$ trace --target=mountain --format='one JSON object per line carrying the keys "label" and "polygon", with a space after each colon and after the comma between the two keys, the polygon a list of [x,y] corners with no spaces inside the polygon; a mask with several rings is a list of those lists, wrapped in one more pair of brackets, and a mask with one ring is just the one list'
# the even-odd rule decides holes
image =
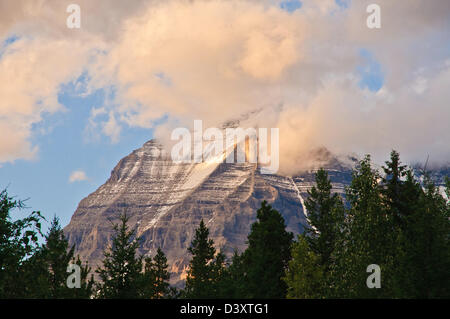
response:
{"label": "mountain", "polygon": [[[130,226],[137,229],[137,235],[142,236],[141,254],[154,255],[159,246],[166,253],[172,274],[172,283],[176,284],[184,278],[190,257],[187,251],[197,227],[203,218],[210,231],[210,235],[219,249],[229,256],[236,250],[243,251],[246,246],[246,241],[251,225],[256,219],[256,212],[262,201],[266,200],[283,215],[288,230],[296,234],[301,233],[307,219],[303,202],[314,181],[314,172],[312,171],[290,177],[261,174],[256,164],[248,163],[208,163],[176,164],[164,153],[163,148],[157,141],[151,140],[121,160],[113,170],[109,179],[94,192],[82,200],[64,231],[71,245],[75,244],[77,253],[94,268],[100,265],[103,258],[103,250],[109,246],[113,223],[117,223],[120,214],[125,213],[130,217]],[[342,193],[345,185],[349,184],[351,177],[351,166],[338,160],[325,150],[319,150],[316,155],[325,160],[325,167],[328,171],[335,191]]]}
{"label": "mountain", "polygon": [[[307,220],[304,204],[308,189],[314,184],[314,170],[291,176],[269,175],[261,174],[257,164],[247,163],[207,163],[176,164],[166,155],[161,144],[154,140],[150,140],[141,147],[122,159],[113,170],[109,179],[94,192],[82,200],[64,231],[71,245],[75,244],[77,253],[94,268],[100,265],[103,258],[103,252],[109,245],[112,232],[112,223],[118,223],[120,214],[125,213],[130,217],[129,225],[137,230],[137,235],[143,237],[139,254],[154,256],[159,246],[166,253],[172,274],[172,284],[180,284],[186,273],[186,268],[191,257],[186,251],[202,218],[210,231],[210,235],[218,249],[222,250],[227,256],[231,256],[235,249],[242,252],[246,247],[246,241],[251,225],[256,219],[256,211],[264,199],[283,215],[288,230],[296,234],[301,233]],[[351,170],[357,159],[339,160],[325,149],[319,149],[312,155],[319,165],[328,171],[335,192],[342,193],[351,180]],[[450,166],[443,168],[430,170],[431,175],[443,191],[444,177],[450,175]],[[418,180],[424,180],[418,165],[415,169]]]}

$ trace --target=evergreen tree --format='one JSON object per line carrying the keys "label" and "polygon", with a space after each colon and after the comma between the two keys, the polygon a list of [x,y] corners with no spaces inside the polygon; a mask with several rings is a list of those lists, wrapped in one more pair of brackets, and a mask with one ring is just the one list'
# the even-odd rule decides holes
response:
{"label": "evergreen tree", "polygon": [[383,166],[383,170],[385,175],[382,180],[381,187],[381,193],[383,196],[383,204],[393,219],[393,223],[399,226],[404,226],[406,216],[409,214],[410,210],[409,204],[411,203],[411,199],[404,197],[409,193],[404,190],[406,184],[403,180],[408,173],[406,165],[401,165],[399,153],[394,150],[391,152],[390,161],[385,162],[386,166]]}
{"label": "evergreen tree", "polygon": [[285,280],[288,285],[288,298],[320,298],[330,295],[329,286],[332,286],[330,271],[333,264],[333,254],[344,226],[345,209],[341,198],[337,193],[331,194],[332,185],[327,172],[322,168],[315,173],[315,180],[316,184],[308,191],[308,197],[305,202],[305,206],[309,224],[305,226],[304,236],[299,236],[298,241],[293,245],[292,252],[293,256],[286,274]]}
{"label": "evergreen tree", "polygon": [[193,256],[190,262],[189,267],[184,295],[188,298],[216,298],[219,294],[219,284],[223,272],[224,262],[224,256],[221,252],[216,255],[216,251],[213,240],[209,238],[209,231],[202,219],[199,226],[195,232],[195,236],[188,250]]}
{"label": "evergreen tree", "polygon": [[401,165],[399,155],[396,151],[392,151],[390,161],[386,162],[384,169],[385,174],[381,184],[381,191],[384,208],[392,221],[391,231],[395,244],[392,250],[393,260],[392,289],[392,296],[399,298],[430,298],[441,297],[449,294],[450,278],[447,270],[450,266],[449,225],[449,216],[446,210],[446,202],[433,182],[426,172],[423,172],[425,176],[423,186],[414,178],[413,171],[405,166]]}
{"label": "evergreen tree", "polygon": [[168,269],[167,259],[163,251],[158,247],[157,253],[154,258],[155,285],[155,299],[159,299],[163,298],[169,294],[169,288],[170,286],[168,282],[170,278],[170,274],[167,269]]}
{"label": "evergreen tree", "polygon": [[[86,263],[84,266],[78,256],[75,260],[74,252],[75,246],[69,248],[67,240],[59,223],[59,219],[55,216],[52,221],[49,231],[45,237],[46,241],[45,245],[32,257],[30,261],[33,265],[35,279],[37,282],[34,286],[36,297],[45,298],[89,298],[92,293],[93,277],[88,281],[88,276],[90,269]],[[70,274],[66,271],[71,263],[80,267],[80,288],[69,288],[67,285],[67,279]]]}
{"label": "evergreen tree", "polygon": [[292,256],[286,271],[286,275],[283,279],[286,283],[288,287],[287,294],[287,298],[294,299],[319,298],[323,298],[324,284],[325,286],[324,271],[320,259],[310,248],[304,235],[299,235],[297,241],[293,243],[291,252]]}
{"label": "evergreen tree", "polygon": [[28,259],[39,249],[38,236],[42,235],[41,230],[41,221],[44,219],[39,212],[33,211],[28,217],[14,221],[12,221],[10,214],[11,210],[24,208],[24,202],[15,200],[7,194],[6,190],[0,191],[0,298],[27,298],[27,287],[30,285],[28,279],[32,277],[29,271],[29,267],[26,267]]}
{"label": "evergreen tree", "polygon": [[142,257],[136,257],[136,250],[139,246],[140,238],[135,238],[135,230],[130,230],[127,224],[128,218],[125,214],[120,216],[120,224],[113,225],[114,233],[112,240],[112,246],[104,254],[103,267],[95,271],[99,274],[101,281],[98,285],[98,298],[118,298],[122,299],[135,298],[139,298],[142,294],[142,278],[141,274],[142,268]]}
{"label": "evergreen tree", "polygon": [[398,277],[398,297],[411,298],[450,298],[450,276],[448,270],[450,266],[450,216],[447,203],[432,180],[426,175],[423,190],[419,188],[420,196],[418,201],[413,208],[405,221],[406,226],[401,238],[399,247],[402,247],[402,253],[399,257]]}
{"label": "evergreen tree", "polygon": [[143,275],[144,281],[143,285],[144,293],[144,298],[159,299],[166,298],[170,296],[172,292],[169,284],[170,274],[167,269],[168,269],[167,259],[163,251],[159,247],[154,258],[148,257],[145,260],[145,270]]}
{"label": "evergreen tree", "polygon": [[293,235],[292,233],[287,232],[284,220],[280,213],[263,201],[260,209],[257,210],[257,220],[251,227],[251,231],[248,237],[248,247],[242,256],[244,265],[245,273],[243,278],[245,285],[245,298],[285,298],[287,290],[286,283],[281,279],[283,278],[291,256],[290,251]]}
{"label": "evergreen tree", "polygon": [[331,194],[332,186],[327,173],[324,169],[319,169],[315,177],[316,185],[311,188],[308,192],[308,197],[305,202],[309,224],[304,228],[307,235],[306,239],[311,249],[320,259],[320,263],[325,271],[328,271],[332,262],[331,257],[338,237],[343,225],[344,215],[344,206],[342,200],[338,194]]}
{"label": "evergreen tree", "polygon": [[50,229],[48,233],[45,237],[46,239],[46,243],[42,251],[46,262],[48,263],[50,294],[51,298],[56,298],[64,296],[64,291],[66,288],[67,267],[74,255],[74,246],[69,249],[68,247],[68,243],[60,226],[58,218],[55,216],[52,221]]}
{"label": "evergreen tree", "polygon": [[140,286],[142,287],[140,293],[140,297],[146,299],[153,299],[155,295],[155,274],[153,261],[151,256],[147,257],[143,260],[144,269],[140,279]]}
{"label": "evergreen tree", "polygon": [[[71,263],[77,265],[80,270],[80,288],[71,288],[69,298],[76,299],[88,299],[92,297],[94,292],[95,282],[93,274],[91,274],[91,267],[89,266],[87,261],[83,262],[77,254],[77,257],[72,259]],[[66,274],[70,275],[69,273]],[[67,285],[67,279],[66,282]]]}
{"label": "evergreen tree", "polygon": [[[392,295],[392,283],[388,282],[392,279],[392,251],[393,247],[391,222],[390,218],[382,207],[380,188],[378,183],[381,178],[376,170],[372,169],[370,157],[368,154],[354,170],[351,184],[346,190],[346,198],[351,206],[346,215],[343,232],[334,254],[335,262],[332,267],[332,285],[334,297],[359,298],[387,297]],[[383,289],[369,289],[366,284],[367,275],[366,268],[373,263],[380,266],[383,276]]]}

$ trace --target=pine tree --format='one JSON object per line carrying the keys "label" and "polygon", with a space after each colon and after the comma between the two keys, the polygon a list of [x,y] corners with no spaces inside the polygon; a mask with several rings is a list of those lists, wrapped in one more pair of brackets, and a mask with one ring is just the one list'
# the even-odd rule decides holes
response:
{"label": "pine tree", "polygon": [[[53,219],[49,230],[45,237],[46,241],[45,244],[30,260],[33,264],[34,273],[38,272],[40,274],[34,276],[38,282],[34,285],[36,297],[45,298],[88,298],[92,295],[93,277],[88,281],[88,276],[90,269],[87,264],[83,265],[79,257],[75,258],[74,253],[75,246],[69,247],[68,242],[59,223],[59,219],[55,216]],[[67,285],[67,279],[69,275],[67,271],[69,264],[74,264],[80,267],[80,288],[69,288]]]}
{"label": "pine tree", "polygon": [[145,270],[143,275],[144,281],[143,285],[144,293],[144,298],[158,299],[167,298],[171,295],[172,291],[169,283],[170,275],[167,269],[168,269],[167,259],[163,251],[159,247],[154,258],[148,257],[145,260]]}
{"label": "pine tree", "polygon": [[46,237],[46,243],[42,251],[46,262],[48,263],[48,269],[50,277],[50,294],[52,298],[62,297],[64,294],[63,290],[66,288],[67,266],[74,256],[74,246],[69,249],[67,241],[60,226],[58,218],[55,216],[52,221],[50,229]]}
{"label": "pine tree", "polygon": [[239,254],[237,250],[235,250],[230,263],[226,265],[223,270],[224,270],[219,283],[219,298],[224,298],[233,299],[244,298],[246,294],[246,284],[243,279],[245,275],[245,269],[243,261],[243,255]]}
{"label": "pine tree", "polygon": [[383,196],[383,201],[386,208],[393,219],[393,222],[397,225],[403,227],[405,222],[404,220],[409,212],[409,208],[408,206],[409,202],[405,196],[404,188],[405,184],[402,179],[408,174],[406,165],[401,165],[399,153],[393,150],[390,156],[390,161],[385,162],[386,166],[383,166],[383,170],[385,175],[382,180],[381,193]]}
{"label": "pine tree", "polygon": [[130,230],[127,224],[128,218],[125,214],[120,216],[120,224],[113,225],[114,233],[112,239],[112,246],[104,253],[103,268],[96,270],[100,277],[101,281],[98,285],[98,298],[118,298],[122,299],[135,298],[139,298],[141,295],[142,278],[141,274],[142,268],[142,257],[136,257],[136,251],[139,246],[140,238],[135,238],[135,230]]}
{"label": "pine tree", "polygon": [[155,283],[155,298],[160,299],[166,297],[169,293],[169,288],[170,286],[168,282],[170,278],[170,274],[167,269],[168,269],[167,259],[163,251],[158,247],[157,253],[154,258]]}
{"label": "pine tree", "polygon": [[290,251],[293,235],[292,233],[287,232],[284,220],[280,213],[263,201],[260,209],[257,210],[257,220],[251,227],[251,231],[248,237],[248,247],[242,256],[245,269],[245,274],[243,279],[245,283],[245,298],[285,298],[287,290],[286,283],[281,279],[283,278],[291,256]]}
{"label": "pine tree", "polygon": [[224,257],[222,253],[218,253],[216,257],[216,251],[213,240],[209,238],[209,231],[202,219],[199,226],[195,232],[195,236],[188,250],[193,256],[190,262],[189,267],[184,295],[188,298],[216,298],[219,294],[219,284],[224,265]]}
{"label": "pine tree", "polygon": [[140,291],[140,297],[146,299],[153,299],[155,296],[155,276],[154,265],[153,260],[151,256],[147,257],[143,260],[144,269],[140,279],[140,286],[142,287]]}
{"label": "pine tree", "polygon": [[332,186],[327,173],[324,169],[319,169],[315,176],[316,185],[311,188],[308,192],[309,197],[305,200],[305,205],[307,212],[309,224],[305,227],[306,239],[311,249],[320,259],[320,263],[325,271],[328,271],[332,262],[331,257],[336,244],[337,239],[341,230],[344,218],[344,206],[342,200],[338,194],[331,194]]}
{"label": "pine tree", "polygon": [[286,274],[285,280],[289,287],[288,292],[288,297],[293,298],[316,298],[325,297],[331,294],[328,287],[332,285],[330,271],[333,264],[333,253],[335,249],[343,228],[345,212],[344,205],[340,196],[336,193],[332,194],[332,185],[327,172],[322,168],[315,173],[315,180],[316,184],[308,191],[308,197],[305,202],[305,206],[309,224],[305,226],[304,236],[298,237],[298,242],[294,243],[292,250],[293,256]]}

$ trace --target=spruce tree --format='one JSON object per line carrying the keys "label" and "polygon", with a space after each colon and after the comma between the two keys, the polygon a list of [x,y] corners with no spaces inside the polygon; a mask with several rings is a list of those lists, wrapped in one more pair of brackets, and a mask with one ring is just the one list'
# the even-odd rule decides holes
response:
{"label": "spruce tree", "polygon": [[287,290],[287,284],[281,279],[283,278],[291,256],[290,250],[293,236],[293,233],[287,232],[284,220],[280,213],[263,201],[260,208],[257,211],[257,220],[251,227],[251,231],[248,237],[248,247],[243,254],[243,261],[245,269],[244,279],[245,287],[245,298],[285,298]]}
{"label": "spruce tree", "polygon": [[153,259],[150,257],[148,257],[144,260],[145,264],[144,272],[143,276],[144,280],[143,284],[144,298],[156,299],[160,299],[167,298],[171,295],[171,291],[169,283],[170,275],[167,269],[168,269],[167,259],[163,251],[159,247],[157,252]]}
{"label": "spruce tree", "polygon": [[[37,286],[38,294],[43,294],[39,297],[56,298],[89,298],[92,292],[93,278],[88,281],[88,276],[90,269],[87,264],[83,265],[79,257],[75,258],[74,253],[75,246],[69,247],[68,242],[59,223],[59,219],[55,216],[53,219],[49,230],[45,237],[46,241],[42,248],[33,258],[35,261],[35,270],[39,267],[45,267],[45,272],[41,272],[41,277],[37,276],[40,282]],[[80,288],[69,288],[67,285],[67,279],[70,274],[66,271],[71,263],[80,267]],[[46,276],[46,283],[42,282],[43,276]]]}
{"label": "spruce tree", "polygon": [[[333,285],[332,285],[334,297],[357,298],[387,297],[391,295],[392,284],[388,281],[392,279],[392,229],[390,219],[382,205],[379,183],[380,177],[378,172],[372,168],[370,156],[367,155],[354,170],[351,184],[346,190],[346,198],[349,202],[350,208],[347,212],[343,232],[334,254],[335,263],[332,268]],[[382,289],[369,289],[366,284],[367,275],[366,268],[373,263],[380,266],[383,278]]]}
{"label": "spruce tree", "polygon": [[392,151],[390,161],[386,162],[384,169],[385,175],[382,180],[381,187],[381,192],[385,211],[392,221],[391,232],[394,243],[392,250],[393,260],[393,273],[390,282],[392,286],[392,296],[399,298],[431,298],[448,296],[450,283],[447,269],[450,268],[449,259],[450,248],[449,243],[450,227],[449,216],[446,212],[446,202],[439,190],[425,171],[423,185],[416,181],[412,170],[400,164],[400,157],[396,151]]}
{"label": "spruce tree", "polygon": [[405,222],[407,227],[402,233],[403,235],[401,245],[404,253],[400,255],[399,270],[403,275],[399,284],[400,297],[413,298],[450,298],[450,276],[448,270],[450,266],[450,217],[448,209],[448,204],[431,179],[426,175],[424,183],[424,188],[420,193],[420,197],[418,202]]}
{"label": "spruce tree", "polygon": [[239,298],[245,298],[246,292],[246,284],[243,279],[245,275],[245,269],[243,261],[243,255],[239,254],[237,250],[235,250],[230,262],[224,269],[223,274],[219,283],[219,297],[222,298],[234,299]]}
{"label": "spruce tree", "polygon": [[199,226],[196,230],[194,238],[191,243],[191,245],[188,249],[188,252],[192,254],[192,258],[190,262],[189,267],[184,294],[188,298],[216,298],[219,294],[219,284],[224,265],[224,257],[222,253],[218,253],[216,257],[216,251],[213,240],[209,238],[209,231],[202,219]]}
{"label": "spruce tree", "polygon": [[154,265],[153,260],[151,256],[150,256],[143,259],[143,265],[144,267],[143,272],[140,279],[140,284],[141,288],[140,293],[140,297],[144,299],[153,299],[155,295],[155,276]]}
{"label": "spruce tree", "polygon": [[170,274],[167,269],[168,269],[167,259],[163,251],[158,247],[157,253],[154,258],[155,284],[155,299],[159,299],[163,298],[169,294],[169,285],[168,281],[170,278]]}
{"label": "spruce tree", "polygon": [[[30,275],[27,280],[26,294],[32,298],[70,298],[83,297],[88,298],[91,293],[92,283],[87,282],[87,277],[80,276],[80,285],[83,284],[83,287],[70,289],[67,285],[67,279],[70,274],[66,272],[70,263],[75,263],[74,252],[74,247],[68,249],[68,242],[64,235],[59,223],[59,219],[55,216],[52,221],[48,232],[45,236],[45,243],[31,257],[27,259],[24,265]],[[79,261],[81,273],[85,270],[90,270],[82,265]],[[79,291],[80,288],[83,292]]]}
{"label": "spruce tree", "polygon": [[141,297],[142,278],[141,274],[142,268],[142,256],[136,256],[136,251],[139,246],[140,238],[135,238],[135,230],[130,230],[127,224],[128,218],[125,214],[120,216],[120,223],[113,225],[114,233],[112,237],[112,244],[110,248],[104,252],[103,267],[95,271],[99,274],[101,281],[97,286],[98,294],[98,298],[118,298],[122,299],[137,298]]}
{"label": "spruce tree", "polygon": [[393,149],[390,156],[390,161],[385,162],[386,165],[382,167],[384,172],[384,176],[382,179],[381,188],[381,193],[383,197],[383,203],[391,216],[395,225],[402,227],[404,226],[406,216],[410,213],[410,208],[408,204],[411,202],[404,196],[408,193],[404,191],[405,182],[404,184],[404,179],[408,173],[406,165],[401,165],[399,153]]}
{"label": "spruce tree", "polygon": [[333,285],[331,273],[331,269],[334,263],[334,251],[340,238],[344,225],[345,208],[341,198],[337,193],[332,194],[332,185],[327,172],[322,168],[315,173],[315,180],[316,184],[308,191],[308,197],[305,202],[306,211],[308,219],[308,223],[305,227],[304,235],[299,236],[298,241],[293,245],[292,252],[292,259],[286,272],[285,280],[288,285],[288,298],[320,298],[332,295],[329,288]]}
{"label": "spruce tree", "polygon": [[305,202],[309,225],[305,226],[306,239],[311,249],[320,259],[320,263],[325,271],[328,271],[332,262],[331,257],[336,244],[337,239],[342,228],[344,219],[344,206],[342,200],[337,193],[331,194],[332,186],[328,174],[322,167],[317,172],[315,178],[316,185],[311,188],[308,192],[308,197]]}

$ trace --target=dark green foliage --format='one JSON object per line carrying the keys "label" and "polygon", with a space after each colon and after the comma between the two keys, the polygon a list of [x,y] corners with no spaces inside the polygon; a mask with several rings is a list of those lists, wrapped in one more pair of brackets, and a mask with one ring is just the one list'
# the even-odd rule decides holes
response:
{"label": "dark green foliage", "polygon": [[410,213],[403,223],[404,229],[400,231],[399,242],[401,253],[398,257],[397,291],[401,293],[400,297],[413,298],[429,298],[450,297],[450,238],[449,203],[443,198],[438,189],[426,175],[423,190],[416,184],[419,195],[411,209]]}
{"label": "dark green foliage", "polygon": [[165,255],[159,247],[153,261],[154,265],[155,279],[155,298],[158,299],[165,297],[169,294],[169,285],[168,280],[170,279],[170,275],[167,269],[168,269],[167,259]]}
{"label": "dark green foliage", "polygon": [[104,254],[103,267],[95,271],[99,274],[101,281],[98,285],[98,298],[118,298],[122,299],[135,298],[139,298],[141,295],[143,281],[141,276],[142,266],[142,257],[136,257],[136,251],[139,246],[140,238],[135,238],[135,230],[130,230],[127,224],[128,218],[125,214],[120,216],[120,224],[113,225],[114,233],[112,240],[112,246]]}
{"label": "dark green foliage", "polygon": [[216,256],[216,251],[213,240],[209,238],[209,231],[202,219],[199,226],[195,232],[195,236],[188,250],[193,256],[189,265],[189,269],[186,281],[186,285],[184,293],[184,297],[189,298],[216,298],[220,295],[219,288],[219,283],[222,277],[225,260],[224,255],[219,252]]}
{"label": "dark green foliage", "polygon": [[[69,249],[67,240],[59,223],[59,219],[55,216],[51,224],[49,231],[45,237],[46,241],[45,245],[38,250],[26,263],[34,277],[29,279],[31,283],[27,289],[28,295],[38,298],[88,298],[92,295],[93,279],[88,280],[90,268],[87,264],[83,265],[79,257],[74,257],[74,246]],[[80,288],[69,288],[67,285],[67,278],[71,273],[67,271],[70,263],[80,267]]]}
{"label": "dark green foliage", "polygon": [[[362,160],[354,170],[351,184],[346,190],[346,198],[349,204],[342,220],[340,212],[336,218],[329,218],[333,201],[329,192],[331,188],[325,174],[320,170],[316,176],[316,189],[312,189],[307,204],[311,227],[307,229],[307,241],[302,236],[293,246],[292,257],[285,279],[289,287],[287,296],[297,298],[317,298],[326,297],[349,298],[449,298],[450,291],[450,202],[442,196],[436,186],[426,174],[423,184],[415,179],[412,170],[401,164],[399,154],[393,150],[390,159],[383,168],[383,177],[373,168],[369,156]],[[370,264],[378,264],[381,269],[381,289],[371,289],[367,287],[366,280],[369,274],[365,271]],[[326,234],[334,232],[333,240],[320,241],[320,237],[330,238]],[[450,183],[446,177],[447,195],[450,189]]]}
{"label": "dark green foliage", "polygon": [[[45,243],[42,247],[38,243],[38,236],[42,235],[41,230],[41,223],[43,219],[39,212],[34,212],[26,218],[12,222],[10,216],[10,210],[24,207],[23,202],[14,200],[8,196],[6,191],[1,191],[0,197],[0,298],[89,298],[92,292],[93,279],[88,280],[90,268],[85,264],[84,266],[79,258],[74,259],[74,248],[69,249],[67,241],[59,224],[59,220],[55,217],[45,238]],[[68,288],[67,279],[70,274],[66,271],[70,263],[80,266],[80,288]]]}
{"label": "dark green foliage", "polygon": [[[391,295],[389,280],[391,279],[392,265],[393,236],[392,221],[391,217],[386,210],[382,208],[382,198],[378,182],[380,177],[377,171],[372,168],[370,158],[366,156],[354,171],[351,184],[346,191],[346,197],[350,204],[344,225],[342,235],[335,254],[336,262],[332,269],[333,283],[333,290],[331,294],[339,297],[362,298],[387,297]],[[366,284],[367,274],[366,269],[369,264],[376,264],[380,266],[383,276],[383,289],[368,289]]]}
{"label": "dark green foliage", "polygon": [[231,261],[224,270],[223,274],[222,279],[219,283],[219,298],[225,298],[236,299],[245,297],[247,288],[246,283],[243,279],[246,273],[245,266],[243,260],[243,255],[235,251],[231,259]]}
{"label": "dark green foliage", "polygon": [[145,258],[144,262],[145,264],[143,276],[143,298],[158,299],[169,298],[173,294],[173,290],[171,288],[169,284],[170,274],[167,269],[168,269],[167,259],[163,251],[158,247],[157,253],[153,259],[150,257]]}
{"label": "dark green foliage", "polygon": [[55,215],[49,231],[46,237],[46,243],[42,250],[43,260],[45,260],[46,268],[48,268],[49,275],[50,297],[55,298],[63,296],[66,288],[67,266],[74,256],[74,247],[68,248],[68,243],[59,224],[59,221]]}
{"label": "dark green foliage", "polygon": [[305,205],[308,217],[309,225],[305,227],[305,231],[308,236],[306,238],[312,251],[319,257],[327,272],[332,262],[331,257],[336,245],[336,242],[340,232],[344,218],[344,206],[341,197],[337,194],[331,194],[332,186],[327,173],[324,169],[319,169],[316,175],[316,185],[311,188],[308,192],[309,197],[305,200]]}
{"label": "dark green foliage", "polygon": [[249,298],[285,298],[287,289],[286,283],[282,280],[291,255],[290,249],[292,241],[293,234],[286,231],[286,227],[283,217],[264,200],[257,212],[257,221],[252,225],[250,233],[248,237],[248,247],[243,254],[242,259],[244,270],[243,282],[244,282],[244,297]]}
{"label": "dark green foliage", "polygon": [[0,191],[0,298],[20,298],[27,297],[26,293],[27,289],[27,280],[33,277],[30,273],[27,259],[35,253],[39,249],[38,240],[38,236],[41,235],[41,223],[43,218],[39,212],[32,212],[28,217],[14,221],[12,221],[10,214],[11,210],[25,207],[22,201],[17,201],[7,195],[7,190]]}
{"label": "dark green foliage", "polygon": [[324,297],[325,273],[323,267],[320,262],[320,257],[315,254],[310,248],[304,235],[299,235],[297,241],[293,243],[291,252],[292,256],[286,271],[286,275],[283,279],[286,283],[288,287],[287,298],[298,299],[320,298]]}
{"label": "dark green foliage", "polygon": [[79,256],[75,257],[77,258],[72,258],[72,263],[80,267],[80,274],[81,284],[80,288],[71,288],[68,298],[77,299],[87,299],[93,297],[93,292],[95,285],[94,277],[91,273],[91,268],[87,262],[82,262]]}
{"label": "dark green foliage", "polygon": [[316,184],[308,192],[309,197],[306,199],[305,204],[309,225],[305,226],[305,236],[299,236],[298,241],[293,245],[292,252],[293,256],[286,274],[285,280],[289,287],[288,298],[321,298],[330,295],[329,287],[333,285],[330,271],[334,261],[334,253],[344,227],[344,205],[341,198],[338,194],[331,194],[332,186],[327,173],[324,169],[319,169],[315,175]]}

